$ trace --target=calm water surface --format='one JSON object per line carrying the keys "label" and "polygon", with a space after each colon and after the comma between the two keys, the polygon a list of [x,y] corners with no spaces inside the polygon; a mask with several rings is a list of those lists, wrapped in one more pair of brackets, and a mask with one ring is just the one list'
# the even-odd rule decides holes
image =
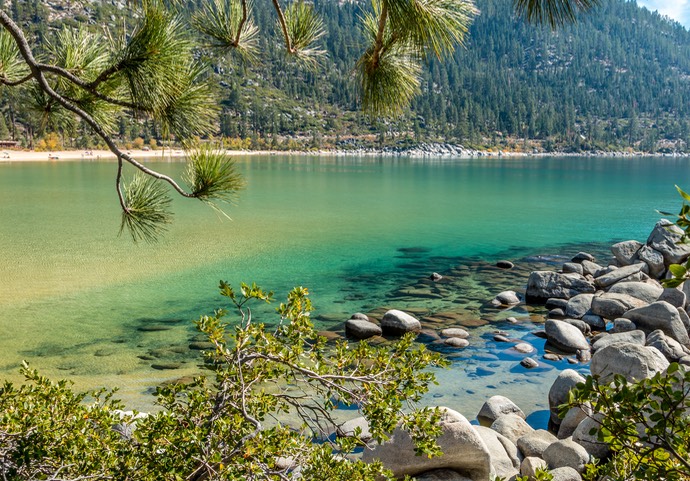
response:
{"label": "calm water surface", "polygon": [[[667,158],[576,158],[429,160],[378,158],[270,156],[238,158],[238,166],[248,182],[236,205],[227,209],[233,221],[223,220],[201,203],[175,198],[176,221],[158,245],[134,245],[127,237],[118,237],[119,213],[114,187],[115,165],[108,162],[0,163],[0,377],[16,381],[22,358],[49,376],[72,378],[80,388],[121,386],[120,396],[132,407],[149,408],[151,387],[163,381],[198,372],[198,356],[187,348],[195,333],[190,320],[223,305],[216,288],[219,280],[255,282],[283,297],[292,285],[310,286],[321,328],[336,328],[352,313],[386,307],[414,308],[407,299],[405,306],[397,305],[391,291],[434,271],[444,272],[463,264],[538,253],[573,255],[576,245],[645,238],[659,216],[655,209],[675,211],[680,204],[673,184],[690,187],[690,160]],[[543,408],[539,402],[558,370],[554,368],[530,377],[499,355],[484,360],[478,351],[441,374],[433,399],[472,416],[487,396],[499,393],[524,397],[526,412]],[[468,288],[468,296],[492,295],[492,285],[481,279]],[[179,177],[183,163],[151,163],[154,168]],[[527,323],[512,333],[529,339],[533,324]],[[179,370],[156,370],[152,363],[179,363]],[[482,340],[500,324],[476,333]],[[434,311],[434,300],[424,299],[419,303]],[[490,364],[489,375],[476,367]]]}

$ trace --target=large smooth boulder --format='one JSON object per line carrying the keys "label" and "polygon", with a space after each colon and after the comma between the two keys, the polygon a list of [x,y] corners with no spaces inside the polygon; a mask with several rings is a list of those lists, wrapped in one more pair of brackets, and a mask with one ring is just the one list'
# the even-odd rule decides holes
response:
{"label": "large smooth boulder", "polygon": [[504,291],[500,293],[494,298],[493,303],[500,306],[509,306],[519,304],[520,300],[516,292],[511,290],[512,291]]}
{"label": "large smooth boulder", "polygon": [[516,443],[518,439],[524,435],[534,431],[534,430],[524,419],[517,415],[513,414],[507,414],[500,417],[491,425],[491,429],[501,434],[510,440],[511,442]]}
{"label": "large smooth boulder", "polygon": [[517,440],[517,446],[524,457],[542,457],[544,451],[552,444],[558,441],[558,438],[546,430],[539,429],[525,435]]}
{"label": "large smooth boulder", "polygon": [[367,320],[356,319],[352,318],[345,322],[345,328],[346,336],[357,339],[367,339],[375,336],[379,336],[383,333],[381,327],[374,323]]}
{"label": "large smooth boulder", "polygon": [[563,418],[558,430],[557,435],[558,439],[564,439],[572,436],[575,431],[582,421],[592,414],[591,406],[587,405],[582,406],[574,406],[569,409]]}
{"label": "large smooth boulder", "polygon": [[571,467],[567,466],[563,467],[550,470],[549,472],[552,478],[552,481],[582,481],[582,478],[579,472]]}
{"label": "large smooth boulder", "polygon": [[641,300],[648,304],[655,302],[664,291],[663,287],[655,282],[652,281],[648,282],[621,282],[612,286],[609,290],[608,293],[626,294]]}
{"label": "large smooth boulder", "polygon": [[666,219],[661,219],[655,226],[650,235],[647,241],[647,245],[661,253],[667,266],[671,264],[681,264],[690,254],[690,244],[681,244],[680,241],[683,235],[683,231],[673,223]]}
{"label": "large smooth boulder", "polygon": [[520,472],[521,476],[527,476],[531,480],[535,479],[536,469],[548,469],[547,463],[542,459],[538,457],[526,457],[522,462],[520,468]]}
{"label": "large smooth boulder", "polygon": [[489,451],[491,459],[491,465],[496,475],[505,479],[509,479],[518,474],[519,464],[518,453],[516,445],[499,433],[487,427],[481,426],[475,426],[475,428],[487,447]]}
{"label": "large smooth boulder", "polygon": [[431,470],[443,468],[453,470],[476,481],[485,481],[492,478],[491,459],[490,452],[479,434],[463,415],[448,408],[443,408],[440,425],[442,433],[436,440],[443,453],[441,456],[431,458],[415,455],[414,444],[409,434],[400,428],[395,429],[388,440],[381,444],[377,444],[370,448],[365,449],[362,456],[363,461],[371,462],[378,458],[385,467],[391,470],[395,477],[411,476]]}
{"label": "large smooth boulder", "polygon": [[650,378],[655,374],[664,370],[668,367],[669,363],[663,355],[656,348],[630,343],[616,343],[597,350],[592,357],[590,368],[592,375],[598,376],[605,382],[611,380],[616,373],[623,376],[629,381],[639,380]]}
{"label": "large smooth boulder", "polygon": [[645,306],[647,303],[635,297],[625,294],[611,293],[607,292],[593,298],[591,308],[591,312],[606,319],[611,319],[620,318],[623,314],[632,309]]}
{"label": "large smooth boulder", "polygon": [[603,416],[599,413],[595,413],[593,416],[585,418],[578,426],[575,430],[572,436],[573,441],[583,446],[590,455],[598,459],[605,459],[608,455],[610,451],[609,445],[598,440],[598,431]]}
{"label": "large smooth boulder", "polygon": [[629,241],[620,242],[611,246],[611,251],[618,262],[620,266],[627,266],[633,264],[638,258],[638,252],[643,246],[643,244],[635,240],[631,240]]}
{"label": "large smooth boulder", "polygon": [[526,417],[523,411],[514,403],[506,397],[500,395],[496,395],[487,400],[482,406],[477,416],[477,419],[482,426],[491,426],[492,423],[501,416],[507,414],[514,414],[524,419]]}
{"label": "large smooth boulder", "polygon": [[574,353],[580,350],[588,350],[590,346],[581,330],[569,323],[557,320],[550,319],[545,322],[545,329],[547,340],[557,348],[569,353]]}
{"label": "large smooth boulder", "polygon": [[529,302],[543,302],[550,298],[569,299],[581,293],[595,293],[595,287],[581,276],[576,274],[564,274],[548,271],[535,271],[530,274],[527,285],[526,296]]}
{"label": "large smooth boulder", "polygon": [[547,463],[551,469],[566,467],[574,469],[579,473],[584,472],[585,464],[589,461],[590,457],[585,448],[575,442],[570,437],[556,442],[550,445],[543,453],[543,458]]}
{"label": "large smooth boulder", "polygon": [[418,481],[472,481],[468,477],[464,476],[456,471],[447,469],[438,469],[425,472],[420,474],[411,479]]}
{"label": "large smooth boulder", "polygon": [[384,333],[396,335],[400,335],[409,332],[415,332],[421,330],[421,322],[411,315],[402,311],[393,309],[386,312],[381,320],[381,327]]}
{"label": "large smooth boulder", "polygon": [[658,301],[643,307],[636,308],[625,313],[622,317],[629,319],[634,322],[637,327],[647,333],[660,329],[667,335],[683,345],[690,346],[690,338],[687,330],[681,319],[677,308],[670,304],[664,301]]}
{"label": "large smooth boulder", "polygon": [[657,329],[648,335],[646,341],[646,345],[657,349],[671,362],[676,362],[690,353],[688,350],[683,348],[680,343],[665,335],[663,331]]}
{"label": "large smooth boulder", "polygon": [[642,271],[647,264],[641,263],[630,265],[615,269],[608,273],[595,278],[595,285],[601,288],[606,288],[624,280],[631,278]]}
{"label": "large smooth boulder", "polygon": [[569,318],[580,319],[591,309],[592,302],[594,295],[592,294],[580,294],[569,299],[565,311],[565,315]]}
{"label": "large smooth boulder", "polygon": [[618,343],[631,343],[643,346],[646,344],[646,334],[640,330],[633,330],[624,332],[608,334],[603,335],[592,344],[593,351],[596,351],[610,345]]}
{"label": "large smooth boulder", "polygon": [[658,279],[663,276],[666,270],[663,256],[661,253],[649,246],[645,245],[638,252],[638,256],[639,260],[647,263],[649,275],[653,278]]}
{"label": "large smooth boulder", "polygon": [[550,418],[553,424],[559,425],[561,421],[558,415],[559,406],[568,401],[569,392],[579,383],[585,383],[585,378],[576,371],[572,369],[564,369],[558,376],[552,385],[549,391],[548,398],[550,413]]}
{"label": "large smooth boulder", "polygon": [[581,263],[583,267],[584,275],[590,275],[596,278],[604,269],[604,267],[592,261],[583,260]]}
{"label": "large smooth boulder", "polygon": [[686,301],[686,297],[685,293],[681,290],[676,288],[665,288],[662,293],[658,298],[657,301],[665,301],[677,308],[684,308]]}

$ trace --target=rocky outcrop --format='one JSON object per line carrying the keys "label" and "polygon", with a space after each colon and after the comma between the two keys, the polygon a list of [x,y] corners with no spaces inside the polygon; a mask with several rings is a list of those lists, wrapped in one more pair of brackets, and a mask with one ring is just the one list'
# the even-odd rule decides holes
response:
{"label": "rocky outcrop", "polygon": [[667,219],[662,219],[656,224],[647,241],[647,245],[661,254],[663,257],[665,265],[676,264],[682,263],[690,254],[690,244],[680,244],[683,233],[681,229]]}
{"label": "rocky outcrop", "polygon": [[652,347],[623,342],[609,345],[596,351],[592,357],[590,368],[592,375],[598,376],[604,381],[611,380],[616,373],[623,376],[629,381],[639,380],[650,378],[655,374],[664,370],[669,366],[669,362],[658,350]]}
{"label": "rocky outcrop", "polygon": [[579,294],[596,292],[594,286],[583,277],[576,274],[564,274],[548,271],[537,271],[532,272],[528,280],[526,294],[528,301],[535,302],[544,302],[550,298],[569,299]]}
{"label": "rocky outcrop", "polygon": [[665,334],[674,339],[683,345],[690,346],[690,338],[685,326],[682,321],[677,308],[670,304],[664,301],[659,301],[646,306],[630,310],[621,316],[634,322],[637,327],[649,334],[653,331],[658,329],[662,330]]}

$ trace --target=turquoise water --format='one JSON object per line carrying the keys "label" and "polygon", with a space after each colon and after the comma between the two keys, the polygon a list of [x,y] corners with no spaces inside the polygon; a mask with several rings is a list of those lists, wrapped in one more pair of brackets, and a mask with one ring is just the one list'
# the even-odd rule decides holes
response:
{"label": "turquoise water", "polygon": [[[659,216],[654,209],[677,211],[680,202],[673,185],[690,186],[690,160],[671,158],[560,158],[424,160],[364,157],[251,156],[236,159],[248,183],[235,206],[228,206],[229,222],[198,202],[175,199],[176,220],[159,245],[134,245],[127,237],[118,237],[119,213],[114,187],[114,162],[0,163],[0,345],[0,375],[14,381],[22,358],[48,375],[73,379],[79,387],[121,386],[121,397],[133,407],[148,407],[150,388],[161,382],[198,372],[198,356],[186,347],[195,334],[190,320],[223,305],[216,288],[219,280],[257,282],[282,298],[291,286],[306,285],[311,291],[321,329],[337,329],[353,312],[398,307],[434,310],[467,309],[467,315],[482,315],[479,295],[491,296],[492,280],[470,278],[482,275],[481,261],[538,253],[573,255],[574,244],[603,243],[625,239],[644,240]],[[390,293],[435,271],[443,273],[466,263],[472,264],[467,281],[474,304],[463,306],[463,292],[453,291],[453,301],[420,298],[418,304]],[[438,398],[458,391],[457,375],[477,363],[478,355],[441,374]],[[487,393],[475,383],[457,402],[474,404]],[[151,163],[153,167],[179,177],[183,163]],[[178,363],[178,370],[159,370],[150,366],[160,363]],[[528,337],[531,324],[517,332]],[[501,381],[512,368],[507,365]],[[532,378],[525,383],[540,386]]]}

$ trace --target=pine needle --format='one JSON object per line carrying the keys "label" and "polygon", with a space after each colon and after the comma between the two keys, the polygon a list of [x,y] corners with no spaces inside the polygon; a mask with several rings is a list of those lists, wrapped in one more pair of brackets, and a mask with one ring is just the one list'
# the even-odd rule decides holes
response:
{"label": "pine needle", "polygon": [[138,172],[129,184],[124,185],[123,191],[126,208],[122,213],[121,224],[119,234],[121,235],[126,228],[134,242],[143,241],[150,243],[156,242],[160,235],[167,230],[166,226],[172,222],[172,213],[170,209],[171,199],[163,183],[155,179]]}

